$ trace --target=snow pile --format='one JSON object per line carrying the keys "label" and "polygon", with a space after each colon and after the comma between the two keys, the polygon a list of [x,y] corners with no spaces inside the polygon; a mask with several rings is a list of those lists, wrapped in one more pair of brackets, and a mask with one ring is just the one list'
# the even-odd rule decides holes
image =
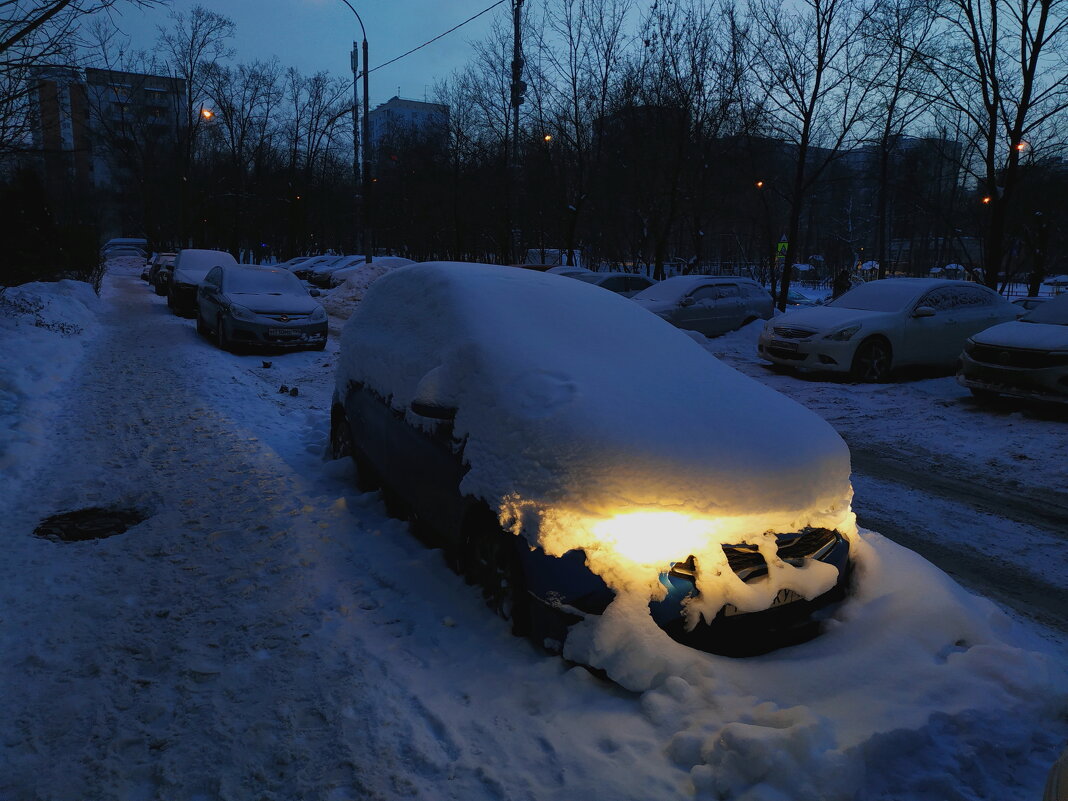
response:
{"label": "snow pile", "polygon": [[384,258],[353,269],[344,282],[328,293],[323,299],[323,304],[330,316],[342,320],[347,320],[362,300],[367,290],[378,278],[394,269],[412,263],[404,259]]}
{"label": "snow pile", "polygon": [[[663,592],[657,576],[671,562],[697,556],[699,597],[687,608],[690,622],[713,617],[727,601],[747,612],[768,607],[778,591],[788,587],[811,599],[835,585],[836,568],[818,562],[798,569],[778,560],[773,532],[793,532],[808,526],[836,528],[849,538],[856,530],[850,509],[849,456],[843,442],[820,417],[717,361],[685,334],[628,300],[589,285],[533,272],[470,264],[432,263],[401,268],[379,281],[344,328],[338,387],[354,379],[375,389],[401,411],[414,401],[456,408],[455,435],[466,442],[463,459],[471,466],[460,489],[496,508],[504,525],[555,556],[581,547],[592,569],[618,590],[632,592],[641,604]],[[746,584],[729,568],[721,544],[745,542],[758,547],[771,567],[768,581]]]}
{"label": "snow pile", "polygon": [[613,604],[601,619],[591,618],[573,628],[565,647],[566,657],[604,669],[616,682],[641,693],[643,710],[661,728],[669,757],[689,774],[699,798],[807,800],[1005,798],[1003,793],[1006,776],[1033,773],[1032,785],[1040,787],[1045,764],[1057,750],[1068,705],[1068,688],[1062,658],[1040,652],[1040,642],[1020,629],[989,601],[970,595],[922,558],[872,532],[863,532],[853,545],[858,568],[855,594],[839,612],[825,635],[801,646],[742,661],[702,654],[674,643],[656,629],[637,605]]}
{"label": "snow pile", "polygon": [[52,283],[37,282],[5,288],[0,296],[0,476],[8,488],[13,487],[24,476],[29,465],[47,434],[45,423],[52,409],[51,397],[81,361],[85,340],[96,331],[99,300],[88,283],[69,280]]}

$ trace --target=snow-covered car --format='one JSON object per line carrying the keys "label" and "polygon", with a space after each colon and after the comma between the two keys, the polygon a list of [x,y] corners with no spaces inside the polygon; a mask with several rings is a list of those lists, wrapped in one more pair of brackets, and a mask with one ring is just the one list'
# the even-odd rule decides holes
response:
{"label": "snow-covered car", "polygon": [[670,277],[634,295],[632,301],[681,329],[691,330],[712,337],[737,329],[757,319],[769,319],[773,313],[773,303],[767,291],[756,282],[748,278],[691,275]]}
{"label": "snow-covered car", "polygon": [[453,569],[482,586],[489,605],[538,642],[563,639],[576,616],[602,613],[611,602],[634,603],[677,640],[714,651],[765,650],[802,630],[811,633],[811,612],[843,596],[848,582],[850,539],[857,533],[850,510],[849,455],[845,444],[821,417],[720,362],[687,335],[614,293],[541,273],[482,264],[420,263],[390,271],[375,282],[344,327],[331,416],[333,456],[351,455],[363,488],[381,487],[388,509],[419,521],[425,535],[441,544]]}
{"label": "snow-covered car", "polygon": [[1011,303],[1018,308],[1017,314],[1021,316],[1034,309],[1043,303],[1051,299],[1053,296],[1029,296],[1011,299]]}
{"label": "snow-covered car", "polygon": [[561,275],[569,277],[576,277],[582,275],[591,273],[592,271],[582,267],[570,265],[556,265],[544,271],[549,274]]}
{"label": "snow-covered car", "polygon": [[758,340],[758,354],[772,363],[802,370],[845,373],[860,381],[885,381],[896,368],[913,365],[955,367],[965,339],[981,330],[1016,318],[1015,307],[993,290],[972,282],[917,278],[894,278],[865,282],[824,305],[788,312],[767,322]]}
{"label": "snow-covered car", "polygon": [[366,264],[366,257],[362,255],[345,255],[330,262],[318,265],[307,276],[306,280],[319,288],[328,288],[331,284],[331,275],[337,271],[349,269],[357,269],[362,265]]}
{"label": "snow-covered car", "polygon": [[324,349],[327,341],[328,321],[324,308],[312,298],[302,284],[291,272],[278,268],[234,264],[212,267],[198,288],[196,317],[197,331],[203,335],[213,335],[218,348],[226,350],[241,346]]}
{"label": "snow-covered car", "polygon": [[[353,264],[330,272],[328,286],[332,288],[339,286],[368,266],[365,260],[360,260]],[[385,257],[375,257],[371,264],[390,269],[415,263],[411,260],[403,257],[387,256]]]}
{"label": "snow-covered car", "polygon": [[821,301],[815,299],[807,296],[792,288],[787,294],[786,305],[790,307],[809,307],[821,305]]}
{"label": "snow-covered car", "polygon": [[217,266],[237,264],[236,260],[230,253],[218,250],[196,249],[182,249],[177,253],[171,273],[171,279],[167,288],[167,302],[172,311],[179,316],[191,316],[196,313],[198,287],[210,270]]}
{"label": "snow-covered car", "polygon": [[317,257],[315,256],[298,256],[272,266],[290,271],[294,271],[300,265]]}
{"label": "snow-covered car", "polygon": [[957,376],[958,382],[978,397],[985,398],[1002,395],[1068,403],[1068,293],[1043,303],[1017,320],[1000,324],[977,333],[966,341]]}
{"label": "snow-covered car", "polygon": [[324,266],[330,265],[346,258],[345,256],[334,254],[325,255],[314,257],[294,267],[292,271],[300,280],[308,280],[315,270]]}
{"label": "snow-covered car", "polygon": [[643,275],[617,272],[588,272],[569,276],[630,298],[653,285],[655,282]]}

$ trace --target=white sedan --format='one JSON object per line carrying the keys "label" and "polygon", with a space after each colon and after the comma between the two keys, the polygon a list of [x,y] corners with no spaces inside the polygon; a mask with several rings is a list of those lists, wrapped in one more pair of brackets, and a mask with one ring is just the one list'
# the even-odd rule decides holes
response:
{"label": "white sedan", "polygon": [[934,279],[894,278],[864,283],[823,306],[794,311],[767,321],[757,346],[760,356],[776,364],[807,370],[849,373],[858,381],[882,381],[888,379],[893,369],[908,365],[955,366],[967,338],[992,325],[1016,319],[1016,308],[992,289],[971,282]]}

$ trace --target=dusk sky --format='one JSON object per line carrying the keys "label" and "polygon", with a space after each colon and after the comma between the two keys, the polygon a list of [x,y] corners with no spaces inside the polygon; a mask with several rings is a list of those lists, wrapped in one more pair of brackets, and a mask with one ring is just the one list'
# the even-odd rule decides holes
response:
{"label": "dusk sky", "polygon": [[[277,56],[283,66],[293,66],[308,74],[323,70],[342,77],[352,77],[349,57],[352,41],[361,39],[356,18],[341,0],[226,0],[201,3],[231,18],[237,26],[233,44],[236,62]],[[366,25],[372,68],[440,34],[491,5],[494,0],[351,0]],[[418,52],[370,75],[370,98],[373,106],[395,95],[417,99],[432,94],[434,84],[467,62],[471,53],[469,42],[484,37],[495,17],[509,14],[510,4],[504,4]],[[156,26],[167,25],[170,11],[189,12],[199,0],[173,0],[168,5],[145,11],[129,10],[112,16],[121,29],[133,38],[133,48],[150,48],[157,38]]]}

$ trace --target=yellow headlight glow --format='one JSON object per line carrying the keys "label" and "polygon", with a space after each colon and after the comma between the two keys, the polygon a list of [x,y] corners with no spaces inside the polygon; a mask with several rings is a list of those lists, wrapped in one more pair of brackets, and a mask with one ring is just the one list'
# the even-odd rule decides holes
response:
{"label": "yellow headlight glow", "polygon": [[718,528],[716,520],[694,518],[684,514],[671,512],[635,512],[622,514],[593,523],[591,529],[596,541],[636,564],[656,567],[662,570],[668,563],[686,559],[689,555],[700,552],[714,536]]}

